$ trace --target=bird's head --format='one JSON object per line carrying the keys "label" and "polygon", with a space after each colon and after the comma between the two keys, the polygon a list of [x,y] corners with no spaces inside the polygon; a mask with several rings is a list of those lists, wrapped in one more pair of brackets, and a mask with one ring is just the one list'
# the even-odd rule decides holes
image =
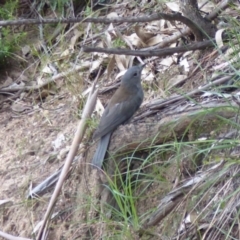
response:
{"label": "bird's head", "polygon": [[126,85],[133,84],[137,84],[141,82],[141,74],[142,70],[145,66],[147,64],[141,64],[143,65],[135,66],[134,66],[128,69],[124,75],[123,74],[122,80],[122,84],[128,84]]}

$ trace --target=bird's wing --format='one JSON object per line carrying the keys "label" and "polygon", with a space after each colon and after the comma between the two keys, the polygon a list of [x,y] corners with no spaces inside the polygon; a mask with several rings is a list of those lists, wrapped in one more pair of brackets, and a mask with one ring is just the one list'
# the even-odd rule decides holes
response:
{"label": "bird's wing", "polygon": [[100,121],[98,128],[94,134],[94,138],[102,137],[103,136],[113,131],[121,124],[125,122],[130,118],[132,117],[132,116],[138,108],[141,103],[141,101],[138,105],[134,99],[130,101],[125,101],[111,105],[111,108],[107,107],[104,112]]}

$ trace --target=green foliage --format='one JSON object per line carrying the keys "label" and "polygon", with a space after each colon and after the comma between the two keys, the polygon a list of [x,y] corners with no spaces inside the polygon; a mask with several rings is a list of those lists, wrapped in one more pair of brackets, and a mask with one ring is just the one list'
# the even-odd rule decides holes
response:
{"label": "green foliage", "polygon": [[43,10],[45,6],[46,5],[51,8],[52,11],[55,12],[56,12],[62,15],[63,16],[65,16],[65,9],[67,9],[67,5],[69,5],[69,1],[67,0],[45,0],[41,1],[38,1],[38,4],[36,8],[39,13],[43,12]]}
{"label": "green foliage", "polygon": [[126,47],[126,46],[125,42],[121,39],[120,38],[116,38],[113,42],[113,47],[119,48],[120,47]]}
{"label": "green foliage", "polygon": [[14,13],[18,5],[18,0],[9,0],[11,1],[6,1],[6,2],[3,7],[0,8],[0,19],[9,20],[14,19]]}
{"label": "green foliage", "polygon": [[0,63],[4,63],[7,62],[8,57],[12,56],[13,52],[19,49],[19,42],[20,42],[22,38],[24,38],[26,34],[24,33],[13,33],[11,28],[10,27],[6,27],[1,29],[0,48]]}
{"label": "green foliage", "polygon": [[93,14],[91,7],[87,6],[86,5],[85,14],[86,17],[89,16]]}
{"label": "green foliage", "polygon": [[[3,27],[1,28],[0,39],[0,64],[4,64],[7,63],[7,59],[12,55],[14,51],[18,49],[20,39],[26,35],[23,33],[16,33],[11,29],[14,29],[10,26],[6,26],[8,27]],[[14,14],[17,7],[18,2],[19,1],[16,0],[12,1],[7,1],[5,5],[4,6],[0,8],[0,19],[9,20],[15,19],[14,18]]]}
{"label": "green foliage", "polygon": [[54,12],[55,11],[56,11],[60,13],[64,16],[65,15],[64,12],[65,6],[70,2],[67,0],[49,0],[51,1],[47,1],[50,6]]}
{"label": "green foliage", "polygon": [[126,169],[127,167],[125,174],[122,175],[118,168],[116,170],[114,179],[109,181],[109,190],[111,191],[117,206],[114,210],[113,212],[114,218],[118,219],[118,221],[124,221],[127,227],[130,224],[135,230],[139,227],[139,221],[137,213],[136,204],[138,197],[136,197],[135,192],[137,186],[138,181],[135,179],[133,174],[130,169],[131,161],[131,159],[126,159],[127,164]]}

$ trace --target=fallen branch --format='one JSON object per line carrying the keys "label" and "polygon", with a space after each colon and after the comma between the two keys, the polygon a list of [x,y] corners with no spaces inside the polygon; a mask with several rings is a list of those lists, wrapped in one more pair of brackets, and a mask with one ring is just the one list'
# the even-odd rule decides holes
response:
{"label": "fallen branch", "polygon": [[[182,138],[188,128],[192,124],[202,129],[202,134],[208,134],[210,130],[208,128],[214,129],[214,124],[219,127],[219,119],[229,119],[235,116],[239,106],[233,101],[228,100],[220,104],[219,101],[212,101],[208,103],[191,106],[191,104],[186,104],[186,107],[182,106],[178,109],[175,109],[168,114],[168,110],[164,111],[151,119],[149,119],[149,123],[134,123],[121,126],[113,133],[109,148],[109,155],[112,156],[129,152],[144,149],[155,144],[161,144],[165,142],[170,141],[176,138]],[[94,152],[94,148],[90,155],[91,156]],[[181,110],[185,108],[185,111]]]}
{"label": "fallen branch", "polygon": [[83,46],[83,51],[88,53],[91,52],[106,53],[111,54],[126,55],[135,56],[150,57],[154,56],[163,57],[174,54],[175,53],[180,53],[189,51],[194,50],[199,50],[204,49],[208,47],[214,47],[216,44],[214,40],[206,40],[208,41],[199,42],[192,44],[179,47],[172,48],[168,48],[157,50],[150,50],[144,51],[140,50],[120,49],[112,48],[108,49],[102,48],[98,48]]}
{"label": "fallen branch", "polygon": [[114,18],[82,18],[84,17],[77,18],[73,18],[51,19],[22,19],[7,21],[0,21],[0,26],[4,26],[23,25],[29,25],[57,23],[75,23],[82,22],[101,23],[105,24],[116,23],[132,23],[149,22],[164,19],[170,21],[184,21],[186,25],[187,24],[192,24],[187,20],[183,20],[181,14],[179,13],[170,14],[160,13],[155,13],[149,16],[136,17]]}

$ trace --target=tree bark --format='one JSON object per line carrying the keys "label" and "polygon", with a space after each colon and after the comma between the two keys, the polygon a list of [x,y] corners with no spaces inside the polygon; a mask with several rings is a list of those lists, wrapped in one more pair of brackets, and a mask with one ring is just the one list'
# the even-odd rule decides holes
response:
{"label": "tree bark", "polygon": [[204,37],[210,38],[215,36],[216,28],[216,26],[209,21],[209,20],[205,18],[200,14],[200,9],[199,11],[197,0],[180,0],[180,9],[185,17],[189,18],[192,21],[201,29],[205,32],[205,36]]}

